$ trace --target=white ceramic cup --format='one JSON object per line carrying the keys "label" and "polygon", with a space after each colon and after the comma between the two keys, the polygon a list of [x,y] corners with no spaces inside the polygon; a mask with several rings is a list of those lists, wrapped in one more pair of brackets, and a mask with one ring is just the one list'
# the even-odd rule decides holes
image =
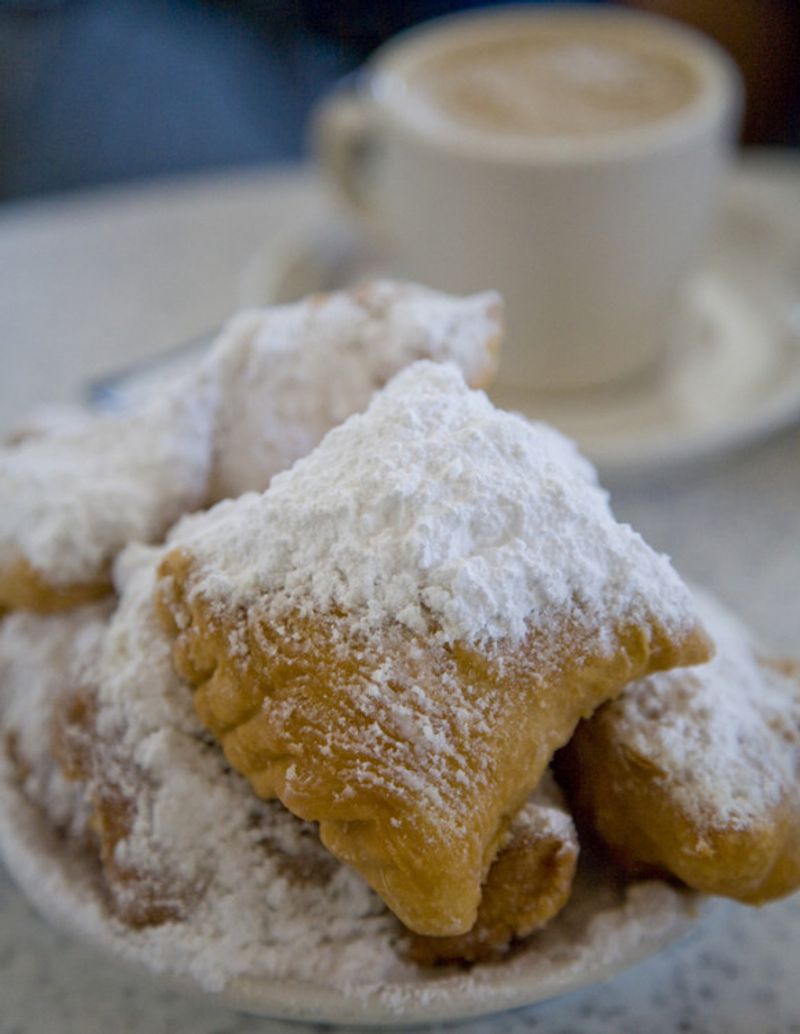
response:
{"label": "white ceramic cup", "polygon": [[[526,391],[573,390],[621,381],[655,366],[665,356],[680,294],[706,248],[722,180],[730,159],[740,106],[739,80],[731,61],[714,42],[672,21],[629,11],[590,7],[504,8],[441,19],[401,34],[375,53],[356,89],[340,90],[320,106],[314,126],[317,153],[336,190],[399,261],[404,273],[439,289],[462,293],[495,286],[507,300],[507,331],[498,383]],[[534,26],[601,27],[611,36],[633,32],[653,50],[685,64],[697,85],[687,102],[674,112],[637,126],[581,135],[508,135],[434,116],[414,90],[415,77],[428,61],[463,45],[512,38]]]}

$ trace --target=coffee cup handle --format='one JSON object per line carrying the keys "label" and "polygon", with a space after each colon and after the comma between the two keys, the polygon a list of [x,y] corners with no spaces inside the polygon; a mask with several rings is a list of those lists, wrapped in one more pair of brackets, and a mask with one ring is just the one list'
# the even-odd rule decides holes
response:
{"label": "coffee cup handle", "polygon": [[350,85],[342,85],[329,97],[323,101],[316,114],[312,126],[312,146],[318,161],[342,201],[353,213],[362,218],[371,219],[374,215],[369,180],[369,158],[373,148],[375,130],[370,103]]}

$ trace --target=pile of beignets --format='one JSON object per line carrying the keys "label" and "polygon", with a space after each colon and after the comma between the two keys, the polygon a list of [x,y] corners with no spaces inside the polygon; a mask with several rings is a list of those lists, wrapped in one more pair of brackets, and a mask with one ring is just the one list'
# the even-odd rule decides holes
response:
{"label": "pile of beignets", "polygon": [[[162,649],[209,738],[261,799],[276,799],[299,819],[315,824],[325,849],[361,874],[403,925],[405,956],[423,966],[494,958],[550,921],[569,899],[582,837],[599,840],[624,874],[656,876],[755,905],[800,888],[800,665],[766,657],[737,619],[705,593],[687,589],[667,561],[615,520],[591,467],[557,431],[495,409],[479,389],[492,380],[501,334],[501,304],[493,293],[455,299],[412,284],[378,281],[344,292],[238,316],[198,364],[122,414],[85,413],[61,425],[32,422],[0,451],[0,733],[14,784],[61,834],[100,860],[109,912],[133,929],[182,920],[202,892],[166,856],[148,868],[129,845],[147,816],[137,814],[145,775],[134,744],[122,735],[106,684],[124,652]],[[36,694],[30,693],[25,658],[37,667]]]}

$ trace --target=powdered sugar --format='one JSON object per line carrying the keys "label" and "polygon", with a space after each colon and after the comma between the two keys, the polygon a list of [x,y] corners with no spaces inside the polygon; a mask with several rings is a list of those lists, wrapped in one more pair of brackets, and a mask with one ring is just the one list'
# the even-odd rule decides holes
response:
{"label": "powdered sugar", "polygon": [[296,304],[242,313],[231,321],[208,355],[162,384],[151,384],[146,398],[138,398],[127,415],[101,416],[77,409],[43,415],[20,427],[15,445],[0,449],[0,568],[9,568],[22,557],[54,587],[105,579],[112,557],[128,542],[156,542],[180,515],[206,505],[210,500],[266,487],[271,477],[311,450],[328,429],[366,406],[371,396],[392,374],[420,356],[457,361],[470,381],[483,382],[491,378],[500,334],[500,300],[492,291],[467,298],[450,297],[412,284],[376,281],[354,291],[310,298]]}
{"label": "powdered sugar", "polygon": [[25,796],[44,812],[55,828],[79,837],[86,829],[88,813],[79,787],[65,779],[53,758],[54,718],[67,693],[78,689],[93,677],[110,608],[105,602],[72,610],[64,615],[44,616],[21,612],[10,615],[0,623],[0,742],[0,754],[5,747],[15,764],[14,778],[18,779]]}
{"label": "powdered sugar", "polygon": [[129,949],[154,968],[189,974],[205,988],[217,988],[238,975],[257,972],[311,979],[345,980],[345,974],[386,973],[403,968],[392,947],[400,928],[379,900],[353,871],[334,862],[320,844],[312,827],[297,820],[275,802],[259,802],[245,782],[227,767],[221,750],[206,737],[193,711],[191,696],[172,671],[169,642],[152,611],[155,551],[133,546],[122,556],[116,575],[123,596],[108,629],[98,673],[98,709],[96,721],[101,779],[112,780],[134,807],[133,829],[116,847],[116,862],[162,884],[179,904],[182,920],[126,935]]}
{"label": "powdered sugar", "polygon": [[[398,924],[358,876],[323,851],[313,830],[273,802],[261,802],[225,764],[220,750],[206,740],[191,709],[191,698],[172,675],[167,641],[153,616],[150,604],[157,551],[138,548],[126,552],[121,573],[122,601],[110,624],[101,659],[90,671],[99,681],[98,731],[112,779],[127,769],[136,810],[135,826],[120,846],[120,860],[149,869],[193,892],[183,899],[183,918],[139,931],[128,929],[105,911],[93,864],[50,835],[38,812],[26,809],[2,758],[0,762],[0,845],[15,876],[47,913],[123,958],[189,980],[208,991],[227,987],[234,1004],[306,1013],[329,1010],[328,1015],[423,1015],[427,1009],[498,1008],[540,983],[554,992],[571,979],[580,983],[675,934],[687,921],[687,898],[665,887],[651,884],[623,896],[600,868],[583,880],[566,912],[520,953],[498,965],[476,966],[470,973],[425,971],[401,960]],[[75,614],[34,620],[52,665],[49,683],[56,686],[61,668],[49,646],[65,640]],[[42,695],[35,704],[42,730],[54,702]],[[570,821],[554,803],[554,822]],[[14,685],[19,707],[25,707],[20,685]],[[135,756],[135,768],[119,762]]]}
{"label": "powdered sugar", "polygon": [[223,332],[205,366],[219,384],[221,400],[215,434],[213,493],[216,498],[233,497],[245,491],[265,489],[272,476],[312,450],[330,428],[366,407],[373,393],[401,369],[418,358],[457,362],[469,383],[483,384],[491,377],[500,331],[500,298],[493,291],[458,299],[417,285],[383,280],[371,282],[351,291],[311,297],[298,303],[240,313]]}
{"label": "powdered sugar", "polygon": [[[253,975],[228,981],[223,999],[233,1007],[266,1014],[336,1022],[419,1022],[483,1014],[532,1002],[591,983],[641,959],[686,932],[697,917],[697,898],[655,881],[637,884],[622,891],[613,873],[591,862],[579,878],[567,910],[513,956],[495,964],[475,966],[468,972],[449,969],[432,973],[387,963],[380,938],[362,928],[361,971],[336,965],[342,928],[325,929],[326,915],[313,914],[306,927],[309,968],[319,968],[312,982],[289,971],[277,977],[266,966]],[[206,990],[216,987],[224,975],[227,943],[220,943],[214,980],[206,985],[197,970],[186,970],[185,954],[168,945],[183,931],[189,940],[193,933],[183,925],[133,934],[109,918],[102,907],[92,868],[82,857],[69,853],[11,787],[0,784],[0,846],[5,860],[16,881],[45,915],[120,959],[180,977]],[[313,939],[322,939],[324,961],[317,958]],[[228,929],[235,930],[237,916],[234,910],[227,918]],[[332,969],[326,974],[324,963],[333,960]],[[278,883],[274,889],[278,895],[286,886]]]}
{"label": "powdered sugar", "polygon": [[800,776],[800,685],[794,680],[759,662],[750,634],[729,611],[706,593],[696,592],[699,613],[716,646],[716,656],[703,666],[653,675],[629,687],[621,699],[610,705],[614,715],[614,736],[663,773],[662,778],[684,811],[702,822],[725,828],[746,828],[777,804],[787,789],[795,787]]}
{"label": "powdered sugar", "polygon": [[[160,971],[186,975],[207,990],[235,982],[290,979],[323,985],[357,1001],[377,998],[390,1012],[467,993],[490,998],[496,969],[479,967],[468,976],[433,977],[404,962],[397,951],[399,925],[356,873],[331,859],[310,828],[273,802],[261,802],[229,768],[193,713],[190,694],[173,675],[169,641],[153,614],[154,568],[163,552],[136,546],[123,553],[115,568],[120,605],[102,635],[103,613],[97,609],[84,663],[79,612],[46,619],[9,618],[21,666],[28,641],[41,641],[42,691],[27,696],[20,678],[3,680],[11,699],[2,720],[19,726],[28,751],[50,766],[28,790],[59,826],[83,815],[84,804],[48,762],[51,709],[61,689],[83,680],[97,686],[95,785],[107,778],[131,805],[132,824],[113,849],[116,863],[171,895],[180,917],[143,930],[130,930],[105,912],[94,868],[49,839],[38,814],[26,810],[3,759],[0,828],[4,849],[23,882],[35,872],[38,897],[70,923],[120,954]],[[468,392],[457,369],[425,363],[408,370],[361,416],[332,432],[318,452],[276,481],[269,492],[185,521],[174,540],[195,546],[204,571],[196,587],[228,605],[275,585],[279,608],[303,601],[355,610],[366,628],[395,618],[411,628],[427,628],[432,615],[443,640],[512,639],[564,615],[595,621],[596,611],[633,620],[642,610],[675,629],[689,626],[692,607],[670,567],[629,530],[615,524],[592,470],[557,432],[493,410],[484,395]],[[40,456],[33,461],[43,475],[33,512],[41,515],[51,472],[59,486],[91,470],[92,492],[111,481],[132,509],[123,537],[157,537],[153,522],[169,520],[165,510],[147,508],[169,481],[166,506],[190,506],[207,483],[218,401],[239,351],[224,346],[203,372],[205,399],[153,409],[153,436],[130,449],[128,418],[110,419],[40,438],[63,443],[65,471]],[[628,899],[599,896],[589,897],[601,919],[591,922],[579,897],[560,929],[500,970],[499,982],[533,962],[539,973],[578,972],[645,941],[654,915],[669,929],[682,915],[682,898],[664,888]],[[69,579],[91,563],[105,563],[121,543],[104,496],[89,495],[85,512],[43,516],[25,549]],[[70,519],[85,531],[91,516],[96,555],[69,539]],[[436,728],[422,723],[418,746],[434,756],[442,751]],[[89,435],[89,468],[72,463],[80,435]],[[135,469],[135,486],[148,485],[144,499],[114,479]],[[55,552],[37,549],[48,533],[61,539]],[[397,345],[404,356],[418,346],[398,332]],[[387,374],[377,361],[369,376],[378,384]],[[181,468],[186,452],[194,458],[189,475]],[[341,396],[328,396],[332,421]],[[74,569],[60,554],[77,551]],[[33,439],[18,451],[38,448]]]}
{"label": "powdered sugar", "polygon": [[415,631],[430,631],[431,618],[442,641],[519,640],[532,627],[555,627],[569,619],[603,636],[603,623],[651,618],[672,631],[687,631],[693,615],[690,597],[666,559],[654,553],[633,530],[614,521],[605,493],[597,485],[594,472],[569,441],[552,429],[494,409],[484,393],[469,391],[455,366],[420,362],[403,371],[373,400],[367,412],[332,430],[314,453],[274,479],[268,492],[220,504],[207,514],[181,522],[170,536],[170,543],[187,546],[197,563],[192,588],[227,608],[263,594],[269,596],[273,617],[294,608],[341,609],[366,630],[395,620]]}
{"label": "powdered sugar", "polygon": [[513,828],[523,831],[527,829],[541,837],[550,836],[563,842],[564,846],[573,845],[577,849],[577,836],[572,817],[565,804],[563,795],[549,769],[543,776],[533,795],[514,817]]}
{"label": "powdered sugar", "polygon": [[22,556],[53,585],[62,585],[102,579],[114,555],[129,541],[157,541],[181,514],[197,508],[206,499],[210,457],[210,439],[215,402],[212,382],[204,378],[193,380],[191,392],[182,385],[153,400],[142,412],[131,416],[94,416],[50,428],[0,451],[0,566],[9,567]]}

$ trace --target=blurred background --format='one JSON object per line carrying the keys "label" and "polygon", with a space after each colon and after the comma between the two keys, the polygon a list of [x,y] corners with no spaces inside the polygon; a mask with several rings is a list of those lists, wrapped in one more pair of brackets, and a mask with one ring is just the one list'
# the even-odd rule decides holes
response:
{"label": "blurred background", "polygon": [[[305,123],[312,105],[340,77],[357,67],[388,37],[414,23],[452,11],[488,4],[459,0],[133,0],[0,0],[0,200],[195,170],[301,159],[306,149]],[[796,147],[800,141],[800,0],[627,0],[626,4],[681,19],[717,38],[735,57],[744,75],[748,100],[743,139],[746,144]]]}

